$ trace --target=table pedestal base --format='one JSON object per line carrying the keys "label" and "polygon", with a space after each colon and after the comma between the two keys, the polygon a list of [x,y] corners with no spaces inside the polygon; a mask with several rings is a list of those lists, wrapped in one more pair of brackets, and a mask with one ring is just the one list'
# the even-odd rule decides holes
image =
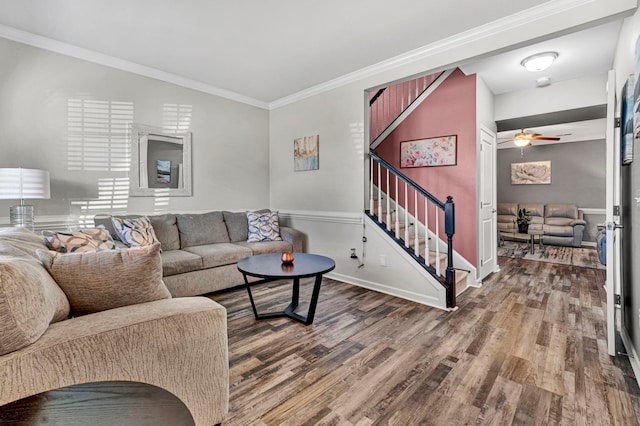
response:
{"label": "table pedestal base", "polygon": [[249,283],[247,275],[243,274],[246,287],[254,314],[256,320],[287,317],[308,326],[313,323],[322,280],[322,274],[316,275],[311,299],[308,310],[307,315],[303,316],[294,311],[298,307],[299,301],[299,294],[300,278],[293,278],[292,301],[285,310],[281,311],[262,313],[258,313],[250,286],[253,286],[277,280],[279,279],[265,279],[257,282]]}

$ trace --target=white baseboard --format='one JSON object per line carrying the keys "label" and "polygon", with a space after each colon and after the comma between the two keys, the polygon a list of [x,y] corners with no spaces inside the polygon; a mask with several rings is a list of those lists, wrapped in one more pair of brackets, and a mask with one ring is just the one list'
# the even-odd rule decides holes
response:
{"label": "white baseboard", "polygon": [[443,310],[450,310],[438,303],[441,302],[436,298],[431,297],[413,292],[392,287],[379,283],[377,283],[334,272],[325,274],[326,277],[350,284],[393,296]]}

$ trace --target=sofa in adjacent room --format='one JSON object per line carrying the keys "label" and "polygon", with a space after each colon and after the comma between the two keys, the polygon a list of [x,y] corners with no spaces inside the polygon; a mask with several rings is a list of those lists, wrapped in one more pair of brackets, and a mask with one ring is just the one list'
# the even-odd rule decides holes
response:
{"label": "sofa in adjacent room", "polygon": [[[279,226],[278,213],[267,210],[261,210],[256,212],[239,212],[219,211],[197,214],[166,214],[146,216],[149,220],[162,249],[162,265],[164,282],[173,296],[178,297],[199,295],[230,288],[244,284],[244,280],[236,265],[238,261],[249,256],[266,253],[278,253],[287,251],[304,252],[304,236],[300,231],[287,227]],[[114,219],[140,218],[140,215],[113,216],[107,215],[97,215],[94,220],[96,226],[104,226],[115,240],[121,240],[114,226]],[[248,215],[256,220],[257,226],[249,226]]]}
{"label": "sofa in adjacent room", "polygon": [[573,204],[552,204],[530,203],[497,203],[497,225],[498,231],[503,231],[502,236],[508,238],[508,232],[517,232],[517,224],[518,210],[523,208],[530,212],[531,218],[529,229],[543,231],[542,241],[544,244],[577,247],[581,246],[586,223],[584,219],[583,211]]}
{"label": "sofa in adjacent room", "polygon": [[130,381],[151,384],[169,391],[181,400],[190,411],[196,425],[210,425],[222,422],[228,410],[229,388],[226,308],[205,297],[172,298],[162,279],[159,244],[125,250],[89,251],[65,254],[49,250],[42,236],[21,228],[0,229],[0,405],[47,391],[76,384],[107,381]]}

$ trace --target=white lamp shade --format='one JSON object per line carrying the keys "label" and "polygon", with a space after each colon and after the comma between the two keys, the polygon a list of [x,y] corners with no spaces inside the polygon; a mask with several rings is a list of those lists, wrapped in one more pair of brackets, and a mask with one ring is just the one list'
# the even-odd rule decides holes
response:
{"label": "white lamp shade", "polygon": [[50,199],[50,185],[49,172],[37,169],[11,168],[0,168],[0,199]]}

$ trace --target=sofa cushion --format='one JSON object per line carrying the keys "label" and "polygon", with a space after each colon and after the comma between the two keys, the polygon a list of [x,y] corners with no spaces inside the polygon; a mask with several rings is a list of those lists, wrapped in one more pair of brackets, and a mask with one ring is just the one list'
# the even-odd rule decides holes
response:
{"label": "sofa cushion", "polygon": [[73,315],[82,315],[119,307],[168,298],[172,297],[162,280],[162,263],[160,253],[160,244],[156,243],[152,245],[122,250],[63,254],[47,250],[37,250],[37,254],[49,272],[68,297]]}
{"label": "sofa cushion", "polygon": [[161,244],[162,251],[178,250],[180,247],[180,237],[177,225],[177,217],[173,214],[165,214],[161,215],[147,216],[150,221],[157,239]]}
{"label": "sofa cushion", "polygon": [[516,203],[498,203],[497,206],[497,212],[498,216],[502,215],[513,216],[517,216],[518,204]]}
{"label": "sofa cushion", "polygon": [[226,243],[230,242],[222,212],[217,211],[201,214],[176,214],[178,228],[180,236],[180,246],[182,249],[189,247],[217,243]]}
{"label": "sofa cushion", "polygon": [[543,228],[545,235],[554,236],[560,236],[573,237],[574,233],[573,230],[573,226],[561,226],[544,224]]}
{"label": "sofa cushion", "polygon": [[217,243],[213,244],[196,246],[185,248],[184,250],[197,255],[202,258],[204,268],[211,268],[235,263],[242,259],[252,255],[251,249],[232,243]]}
{"label": "sofa cushion", "polygon": [[130,247],[136,247],[149,246],[159,242],[149,219],[145,216],[138,218],[122,218],[113,216],[112,219],[113,226],[120,240]]}
{"label": "sofa cushion", "polygon": [[248,223],[248,237],[247,242],[274,241],[282,241],[280,234],[279,226],[278,211],[264,213],[246,212]]}
{"label": "sofa cushion", "polygon": [[248,226],[247,217],[245,212],[234,212],[222,211],[225,224],[226,225],[230,241],[231,242],[235,242],[246,241],[248,237]]}
{"label": "sofa cushion", "polygon": [[[545,207],[545,212],[544,214],[545,218],[565,218],[578,219],[578,209],[576,205],[570,204],[546,204]],[[545,223],[548,223],[548,220],[545,220]]]}
{"label": "sofa cushion", "polygon": [[33,259],[0,256],[0,355],[15,351],[33,343],[45,332],[50,323],[61,320],[67,317],[69,312],[69,304],[65,296],[43,267]]}
{"label": "sofa cushion", "polygon": [[294,251],[292,243],[285,241],[264,241],[260,242],[256,242],[252,243],[246,242],[239,242],[235,244],[240,245],[249,248],[254,256],[255,255],[270,253],[275,253],[290,252]]}
{"label": "sofa cushion", "polygon": [[163,277],[189,272],[197,270],[203,269],[203,261],[201,257],[195,254],[181,250],[163,250],[162,255],[161,253],[162,263]]}
{"label": "sofa cushion", "polygon": [[89,228],[71,232],[42,231],[48,249],[63,253],[82,252],[98,250],[112,250],[116,248],[115,243],[106,229],[102,228]]}

